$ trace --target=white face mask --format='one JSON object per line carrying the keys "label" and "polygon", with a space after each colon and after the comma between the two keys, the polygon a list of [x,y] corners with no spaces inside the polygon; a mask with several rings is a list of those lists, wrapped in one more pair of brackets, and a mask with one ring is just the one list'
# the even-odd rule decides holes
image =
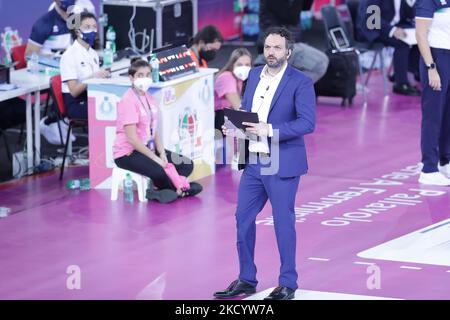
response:
{"label": "white face mask", "polygon": [[147,92],[153,82],[151,78],[145,77],[143,78],[139,78],[135,79],[133,84],[135,88],[136,88],[144,92]]}
{"label": "white face mask", "polygon": [[235,76],[239,79],[243,81],[247,80],[251,67],[247,66],[240,66],[235,68],[234,68],[233,72]]}

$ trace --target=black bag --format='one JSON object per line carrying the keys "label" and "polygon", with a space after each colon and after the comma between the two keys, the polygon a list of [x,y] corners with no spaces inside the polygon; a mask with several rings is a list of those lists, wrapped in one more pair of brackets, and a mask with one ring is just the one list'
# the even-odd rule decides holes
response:
{"label": "black bag", "polygon": [[329,58],[329,65],[326,74],[315,84],[316,96],[342,97],[342,106],[346,106],[346,101],[348,101],[349,105],[352,105],[353,99],[356,94],[356,82],[358,71],[358,56],[356,52],[352,51],[341,52],[329,51],[327,54]]}

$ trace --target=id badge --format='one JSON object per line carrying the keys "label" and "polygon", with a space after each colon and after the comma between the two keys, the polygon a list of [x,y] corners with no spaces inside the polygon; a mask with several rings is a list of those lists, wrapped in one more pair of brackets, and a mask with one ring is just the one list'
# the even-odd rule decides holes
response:
{"label": "id badge", "polygon": [[151,138],[148,143],[147,146],[150,150],[155,151],[155,140],[152,138]]}

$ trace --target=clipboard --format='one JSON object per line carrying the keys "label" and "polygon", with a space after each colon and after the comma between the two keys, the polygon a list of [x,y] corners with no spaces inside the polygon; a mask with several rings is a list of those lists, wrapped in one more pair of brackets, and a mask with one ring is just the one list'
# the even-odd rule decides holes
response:
{"label": "clipboard", "polygon": [[229,109],[224,109],[224,126],[231,132],[227,135],[240,139],[253,140],[257,141],[257,136],[253,134],[246,132],[246,126],[241,123],[245,122],[252,123],[259,123],[259,118],[257,113],[248,112],[244,111]]}
{"label": "clipboard", "polygon": [[231,109],[226,108],[228,109],[224,109],[225,126],[229,129],[239,129],[244,131],[247,127],[242,124],[243,122],[254,123],[259,123],[259,118],[257,113],[243,111]]}

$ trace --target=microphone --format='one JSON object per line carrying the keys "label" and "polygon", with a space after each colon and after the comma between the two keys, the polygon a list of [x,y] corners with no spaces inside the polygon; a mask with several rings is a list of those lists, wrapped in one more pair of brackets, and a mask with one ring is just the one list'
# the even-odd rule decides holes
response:
{"label": "microphone", "polygon": [[270,87],[270,85],[268,85],[264,94],[264,95],[260,96],[261,99],[264,99],[265,95],[266,94]]}

